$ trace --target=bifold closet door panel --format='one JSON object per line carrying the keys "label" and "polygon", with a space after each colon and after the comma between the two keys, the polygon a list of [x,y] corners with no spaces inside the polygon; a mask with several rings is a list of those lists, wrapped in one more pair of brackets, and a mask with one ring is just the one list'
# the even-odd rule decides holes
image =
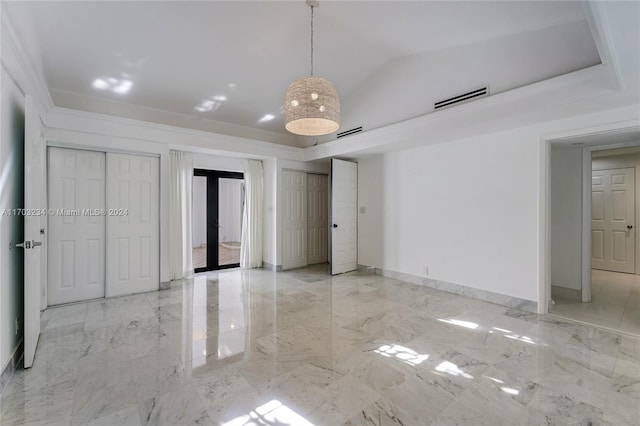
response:
{"label": "bifold closet door panel", "polygon": [[328,175],[308,174],[307,177],[308,194],[307,199],[307,215],[308,219],[307,224],[308,233],[307,237],[308,247],[308,265],[328,262]]}
{"label": "bifold closet door panel", "polygon": [[124,154],[107,153],[107,275],[106,293],[108,297],[155,290],[159,289],[159,159],[155,157],[140,156]]}
{"label": "bifold closet door panel", "polygon": [[49,147],[48,152],[48,206],[51,212],[48,216],[49,236],[48,259],[48,306],[105,297],[105,216],[101,213],[105,208],[105,153],[72,149]]}
{"label": "bifold closet door panel", "polygon": [[284,210],[282,219],[283,237],[283,270],[293,269],[306,266],[308,265],[307,252],[307,174],[304,172],[286,170],[282,172],[284,195]]}

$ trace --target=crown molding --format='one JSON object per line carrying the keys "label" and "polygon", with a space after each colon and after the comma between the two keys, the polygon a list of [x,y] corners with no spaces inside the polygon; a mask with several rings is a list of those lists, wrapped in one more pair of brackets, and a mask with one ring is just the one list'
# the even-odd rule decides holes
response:
{"label": "crown molding", "polygon": [[624,81],[620,69],[620,64],[615,51],[609,27],[606,22],[606,15],[601,2],[591,1],[582,1],[583,8],[586,20],[588,24],[595,42],[602,64],[611,68],[611,76],[621,91],[624,87]]}
{"label": "crown molding", "polygon": [[297,142],[294,136],[257,128],[230,123],[192,115],[109,99],[102,98],[81,93],[55,89],[51,89],[51,93],[56,101],[56,106],[69,109],[130,119],[207,132],[227,135],[297,147]]}
{"label": "crown molding", "polygon": [[43,118],[48,110],[54,107],[52,98],[42,76],[37,72],[24,47],[22,44],[8,13],[5,2],[1,2],[0,7],[0,17],[2,52],[0,59],[5,70],[18,85],[24,94],[31,94],[36,98],[41,109],[40,114]]}
{"label": "crown molding", "polygon": [[258,140],[160,124],[156,123],[59,107],[55,107],[47,112],[47,126],[49,135],[60,134],[60,131],[65,131],[152,142],[167,145],[171,149],[182,150],[204,154],[258,158],[264,158],[273,157],[297,161],[304,161],[302,148],[262,141]]}

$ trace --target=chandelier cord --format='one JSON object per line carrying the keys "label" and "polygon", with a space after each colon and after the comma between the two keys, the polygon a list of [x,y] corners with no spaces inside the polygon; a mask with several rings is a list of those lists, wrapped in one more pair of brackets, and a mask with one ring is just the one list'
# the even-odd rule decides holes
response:
{"label": "chandelier cord", "polygon": [[314,10],[314,6],[310,6],[311,10],[311,39],[310,37],[311,43],[311,70],[310,75],[313,76],[314,70],[314,57],[313,59],[314,53],[314,46],[313,39],[314,31],[313,33]]}

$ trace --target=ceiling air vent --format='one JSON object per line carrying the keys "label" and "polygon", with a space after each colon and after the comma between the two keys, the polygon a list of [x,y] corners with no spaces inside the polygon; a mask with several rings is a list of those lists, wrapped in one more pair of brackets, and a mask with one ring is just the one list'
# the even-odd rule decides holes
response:
{"label": "ceiling air vent", "polygon": [[357,133],[362,132],[362,126],[355,128],[341,132],[337,133],[337,138],[341,138],[344,137]]}
{"label": "ceiling air vent", "polygon": [[489,87],[485,85],[485,87],[462,94],[435,103],[434,106],[435,110],[443,109],[449,107],[474,100],[478,98],[488,96],[489,94]]}

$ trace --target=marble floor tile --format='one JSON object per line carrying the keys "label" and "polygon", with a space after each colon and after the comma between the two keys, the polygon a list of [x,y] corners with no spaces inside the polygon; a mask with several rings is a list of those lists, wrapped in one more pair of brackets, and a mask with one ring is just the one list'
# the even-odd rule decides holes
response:
{"label": "marble floor tile", "polygon": [[414,414],[406,411],[394,405],[385,398],[381,398],[365,408],[344,423],[349,426],[354,425],[367,425],[392,426],[429,424],[427,420],[421,418],[419,414]]}
{"label": "marble floor tile", "polygon": [[142,425],[152,425],[156,426],[165,425],[169,426],[178,425],[214,425],[213,421],[210,417],[203,402],[200,398],[197,393],[192,392],[192,389],[188,387],[174,387],[170,392],[159,395],[142,402],[139,407],[140,420]]}
{"label": "marble floor tile", "polygon": [[138,405],[135,405],[128,408],[100,417],[94,419],[88,423],[84,424],[87,426],[141,426],[141,424]]}
{"label": "marble floor tile", "polygon": [[533,424],[594,425],[604,423],[603,414],[602,410],[594,406],[568,396],[563,391],[553,391],[543,387],[540,387],[529,405],[530,409],[526,423]]}
{"label": "marble floor tile", "polygon": [[381,398],[380,394],[360,382],[352,376],[347,376],[331,382],[327,388],[329,395],[329,400],[311,413],[308,419],[316,424],[342,424],[379,399]]}
{"label": "marble floor tile", "polygon": [[636,275],[597,270],[593,270],[591,275],[592,281],[591,286],[592,300],[588,303],[582,303],[577,292],[569,290],[574,293],[573,297],[564,297],[568,290],[558,287],[552,287],[552,293],[555,303],[552,307],[552,313],[559,316],[611,329],[633,334],[640,337],[640,276]]}
{"label": "marble floor tile", "polygon": [[637,335],[640,335],[640,301],[632,305],[631,302],[627,302],[627,306],[624,312],[620,321],[619,329],[623,331]]}
{"label": "marble floor tile", "polygon": [[[307,268],[279,273],[260,270],[232,270],[200,275],[173,283],[168,290],[50,308],[42,314],[43,329],[33,368],[16,372],[0,395],[0,424],[5,425],[342,425],[574,425],[585,424],[640,425],[640,340],[552,317],[533,314],[402,281],[361,272],[329,276],[326,264]],[[631,288],[628,298],[640,301],[640,294]],[[611,304],[617,296],[603,294],[601,300]],[[628,310],[628,323],[634,323],[637,313]]]}
{"label": "marble floor tile", "polygon": [[470,424],[479,425],[495,425],[496,420],[492,418],[486,418],[480,419],[478,414],[460,403],[456,402],[456,403],[449,405],[434,421],[429,424],[432,426],[454,426]]}
{"label": "marble floor tile", "polygon": [[72,304],[64,306],[56,307],[50,309],[50,316],[49,314],[47,325],[45,330],[72,324],[83,323],[85,320],[87,312],[87,303],[81,303],[79,304]]}

